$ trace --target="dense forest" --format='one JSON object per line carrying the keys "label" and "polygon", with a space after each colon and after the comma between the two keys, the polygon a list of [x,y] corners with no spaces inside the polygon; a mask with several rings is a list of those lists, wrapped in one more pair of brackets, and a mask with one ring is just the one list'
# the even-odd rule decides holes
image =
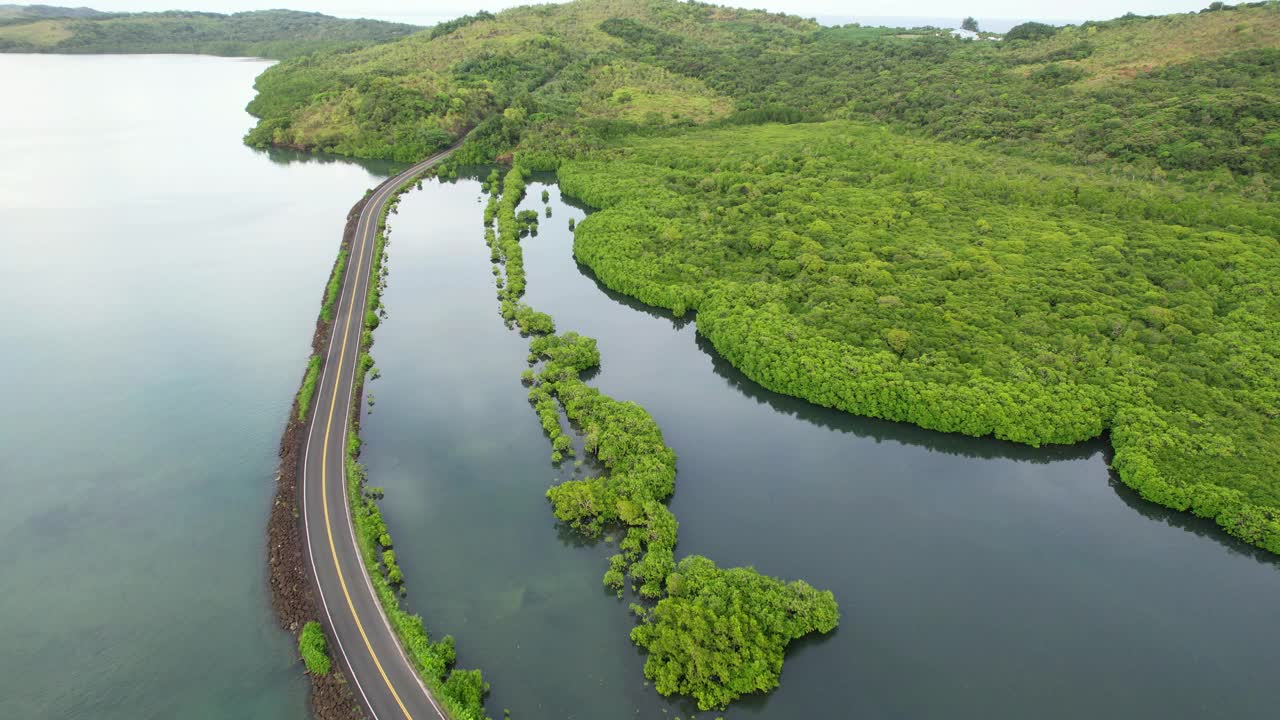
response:
{"label": "dense forest", "polygon": [[825,27],[799,17],[668,0],[582,0],[465,17],[391,43],[290,59],[262,73],[250,110],[259,120],[246,142],[409,161],[466,138],[454,161],[510,164],[505,177],[490,177],[486,226],[503,318],[531,336],[530,397],[559,461],[576,451],[565,417],[608,472],[555,486],[547,495],[559,521],[589,537],[620,526],[628,537],[605,575],[606,586],[638,596],[635,641],[650,653],[645,672],[659,691],[694,696],[702,707],[720,707],[742,694],[774,687],[788,640],[835,626],[836,600],[815,590],[674,553],[678,525],[664,504],[675,484],[675,459],[644,408],[601,395],[582,378],[600,359],[592,340],[556,329],[554,319],[525,304],[520,240],[538,221],[515,212],[528,169],[558,170],[562,189],[598,210],[576,228],[574,253],[608,287],[679,315],[695,312],[697,328],[728,361],[765,387],[849,412],[1039,446],[1109,435],[1118,476],[1152,502],[1212,519],[1233,536],[1280,554],[1280,186],[1280,4],[1213,5],[1198,13],[1117,19],[1063,27],[1026,22],[1000,38],[963,39],[932,28]]}
{"label": "dense forest", "polygon": [[649,139],[561,165],[563,189],[601,209],[576,227],[575,254],[611,288],[681,314],[696,309],[698,328],[729,361],[766,387],[859,414],[906,421],[929,428],[1034,444],[1077,442],[1110,430],[1120,476],[1150,499],[1214,519],[1238,537],[1280,553],[1280,432],[1280,295],[1280,206],[1236,197],[1179,191],[1084,170],[988,155],[976,149],[910,137],[861,123],[837,121],[823,124],[777,125],[686,133],[678,138]]}
{"label": "dense forest", "polygon": [[262,119],[248,138],[257,145],[270,143],[370,157],[412,160],[448,144],[471,129],[474,160],[503,157],[515,148],[561,156],[586,153],[619,136],[668,132],[710,121],[718,124],[859,119],[887,123],[903,131],[1061,163],[1100,165],[1158,181],[1170,174],[1216,185],[1231,181],[1255,196],[1269,192],[1280,161],[1280,119],[1274,102],[1280,87],[1280,11],[1274,3],[1152,18],[1134,16],[1061,28],[1021,26],[1002,41],[966,41],[935,31],[850,26],[827,28],[796,17],[666,0],[582,0],[467,17],[396,42],[355,51],[294,60],[263,73],[250,111]]}
{"label": "dense forest", "polygon": [[45,6],[3,6],[0,10],[0,52],[95,53],[182,53],[283,58],[327,50],[347,50],[401,38],[423,29],[415,26],[369,20],[340,19],[316,13],[276,10],[244,12],[227,15],[214,13],[175,11],[152,13],[103,13],[85,8],[64,8]]}

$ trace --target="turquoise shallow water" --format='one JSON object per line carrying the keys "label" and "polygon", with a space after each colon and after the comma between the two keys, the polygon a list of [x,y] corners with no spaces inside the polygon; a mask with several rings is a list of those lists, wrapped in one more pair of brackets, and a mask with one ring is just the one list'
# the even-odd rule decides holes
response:
{"label": "turquoise shallow water", "polygon": [[0,418],[0,545],[0,718],[304,718],[306,685],[289,637],[275,625],[266,596],[263,539],[280,431],[307,357],[314,319],[348,208],[385,169],[252,151],[239,141],[252,120],[242,111],[264,62],[180,56],[61,57],[0,55],[0,75],[8,101],[0,104],[0,306],[7,310],[0,326],[0,383],[6,399]]}
{"label": "turquoise shallow water", "polygon": [[[553,213],[523,245],[530,306],[553,314],[559,328],[598,337],[603,366],[592,382],[618,398],[640,402],[655,416],[680,459],[672,510],[681,524],[678,554],[701,553],[724,565],[745,565],[835,591],[844,616],[835,634],[798,643],[788,655],[779,691],[731,706],[727,718],[1114,718],[1270,718],[1280,698],[1270,672],[1280,658],[1280,574],[1276,560],[1223,537],[1213,525],[1146,504],[1108,475],[1103,441],[1045,450],[943,434],[833,412],[766,391],[730,367],[696,337],[693,325],[606,291],[572,257],[567,221],[586,213],[563,200],[554,184],[533,183],[522,206],[542,212],[541,191],[548,189]],[[428,184],[405,198],[391,224],[389,318],[378,330],[374,354],[383,376],[369,386],[377,401],[363,425],[371,482],[387,489],[383,508],[410,586],[408,600],[434,631],[455,633],[463,665],[482,667],[493,686],[491,716],[509,707],[518,720],[690,717],[688,704],[663,700],[643,681],[643,655],[628,641],[628,610],[601,587],[609,545],[584,546],[556,525],[543,492],[566,472],[549,464],[550,448],[518,382],[529,344],[501,324],[481,224],[478,181]]]}

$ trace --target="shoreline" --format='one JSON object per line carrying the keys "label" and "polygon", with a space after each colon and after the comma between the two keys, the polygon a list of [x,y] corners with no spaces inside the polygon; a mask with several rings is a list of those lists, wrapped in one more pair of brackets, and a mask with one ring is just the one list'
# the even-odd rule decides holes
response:
{"label": "shoreline", "polygon": [[[305,542],[300,525],[300,474],[310,419],[299,420],[300,386],[290,406],[287,422],[281,437],[275,490],[267,525],[266,551],[268,583],[273,611],[280,625],[296,639],[307,621],[319,619],[319,605],[309,568]],[[327,650],[334,670],[330,674],[321,676],[308,673],[311,687],[308,700],[313,716],[319,720],[350,720],[353,710],[362,718],[366,715],[342,673],[329,641]],[[338,277],[340,283],[349,267],[344,267],[341,277],[337,273],[339,259],[344,251],[349,253],[360,217],[372,193],[367,193],[349,211],[330,278]],[[323,357],[332,333],[333,323],[318,313],[309,357]]]}

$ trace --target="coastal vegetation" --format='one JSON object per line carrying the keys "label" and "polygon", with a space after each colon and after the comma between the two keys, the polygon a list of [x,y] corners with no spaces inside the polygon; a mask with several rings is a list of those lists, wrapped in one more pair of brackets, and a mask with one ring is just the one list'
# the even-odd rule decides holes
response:
{"label": "coastal vegetation", "polygon": [[319,355],[312,355],[308,362],[307,369],[297,397],[297,416],[299,421],[306,421],[317,386],[322,360]]}
{"label": "coastal vegetation", "polygon": [[317,621],[309,621],[304,626],[298,640],[299,652],[309,673],[316,675],[327,675],[331,668],[331,661],[328,653],[327,642],[323,629]]}
{"label": "coastal vegetation", "polygon": [[[486,238],[506,274],[497,278],[503,318],[531,336],[529,363],[539,368],[521,376],[531,386],[528,397],[552,445],[553,463],[574,454],[574,440],[561,423],[561,411],[588,454],[605,469],[599,476],[562,481],[546,492],[558,520],[588,539],[599,539],[606,530],[625,530],[602,581],[621,598],[629,587],[643,604],[632,605],[640,624],[632,632],[633,641],[650,652],[644,671],[660,693],[692,696],[702,710],[723,708],[744,694],[767,691],[777,686],[787,643],[813,632],[829,633],[836,627],[840,613],[832,592],[819,592],[801,580],[788,584],[746,568],[721,569],[705,557],[689,556],[676,565],[675,552],[679,524],[665,504],[675,489],[676,458],[651,415],[636,403],[616,400],[584,382],[583,374],[599,366],[601,358],[595,340],[570,331],[556,336],[550,317],[528,310],[547,319],[544,326],[532,325],[520,318],[526,308],[515,289],[526,287],[518,246],[523,224],[516,209],[525,193],[527,172],[517,164],[500,183],[493,176],[486,184],[491,192],[485,226],[496,219],[497,233],[486,227]],[[515,317],[508,317],[507,307],[516,305]]]}
{"label": "coastal vegetation", "polygon": [[577,225],[574,254],[609,287],[678,314],[696,309],[698,328],[729,361],[766,387],[859,414],[911,422],[924,427],[1038,445],[1077,442],[1110,430],[1119,476],[1150,500],[1215,519],[1234,536],[1280,552],[1280,437],[1275,433],[1280,361],[1275,278],[1280,277],[1279,214],[1275,205],[1112,178],[1106,174],[996,157],[954,145],[916,139],[864,124],[834,123],[718,130],[636,142],[587,160],[567,162],[558,173],[565,191],[602,210]]}
{"label": "coastal vegetation", "polygon": [[173,11],[149,13],[103,13],[82,8],[44,7],[0,14],[0,52],[93,53],[178,53],[285,58],[323,51],[348,50],[401,38],[423,29],[410,25],[369,20],[342,19],[314,13],[285,10],[269,10],[222,14],[205,12]]}
{"label": "coastal vegetation", "polygon": [[[404,590],[404,578],[395,559],[391,538],[376,501],[366,490],[367,472],[358,460],[361,443],[356,428],[347,437],[346,474],[356,536],[368,576],[390,624],[410,660],[431,693],[454,720],[484,720],[483,698],[489,689],[479,670],[455,669],[456,655],[454,639],[449,634],[434,642],[420,616],[403,610],[399,599]],[[356,401],[351,414],[358,416],[360,407]]]}

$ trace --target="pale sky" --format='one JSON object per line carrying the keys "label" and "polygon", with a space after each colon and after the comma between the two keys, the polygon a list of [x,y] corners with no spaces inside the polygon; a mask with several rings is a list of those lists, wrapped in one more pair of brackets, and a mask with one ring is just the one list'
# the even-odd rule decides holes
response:
{"label": "pale sky", "polygon": [[[806,17],[825,16],[947,18],[970,14],[980,21],[984,19],[1050,19],[1067,20],[1108,19],[1132,12],[1145,15],[1195,11],[1207,6],[1211,0],[1073,0],[1069,2],[1054,2],[1045,0],[914,0],[907,2],[888,0],[721,0],[718,4],[782,11]],[[180,9],[226,12],[282,7],[320,12],[341,17],[365,17],[423,24],[429,24],[480,10],[496,11],[508,7],[531,4],[528,0],[445,0],[441,2],[396,2],[389,0],[182,0],[41,0],[47,4],[84,5],[106,11],[148,11]]]}

